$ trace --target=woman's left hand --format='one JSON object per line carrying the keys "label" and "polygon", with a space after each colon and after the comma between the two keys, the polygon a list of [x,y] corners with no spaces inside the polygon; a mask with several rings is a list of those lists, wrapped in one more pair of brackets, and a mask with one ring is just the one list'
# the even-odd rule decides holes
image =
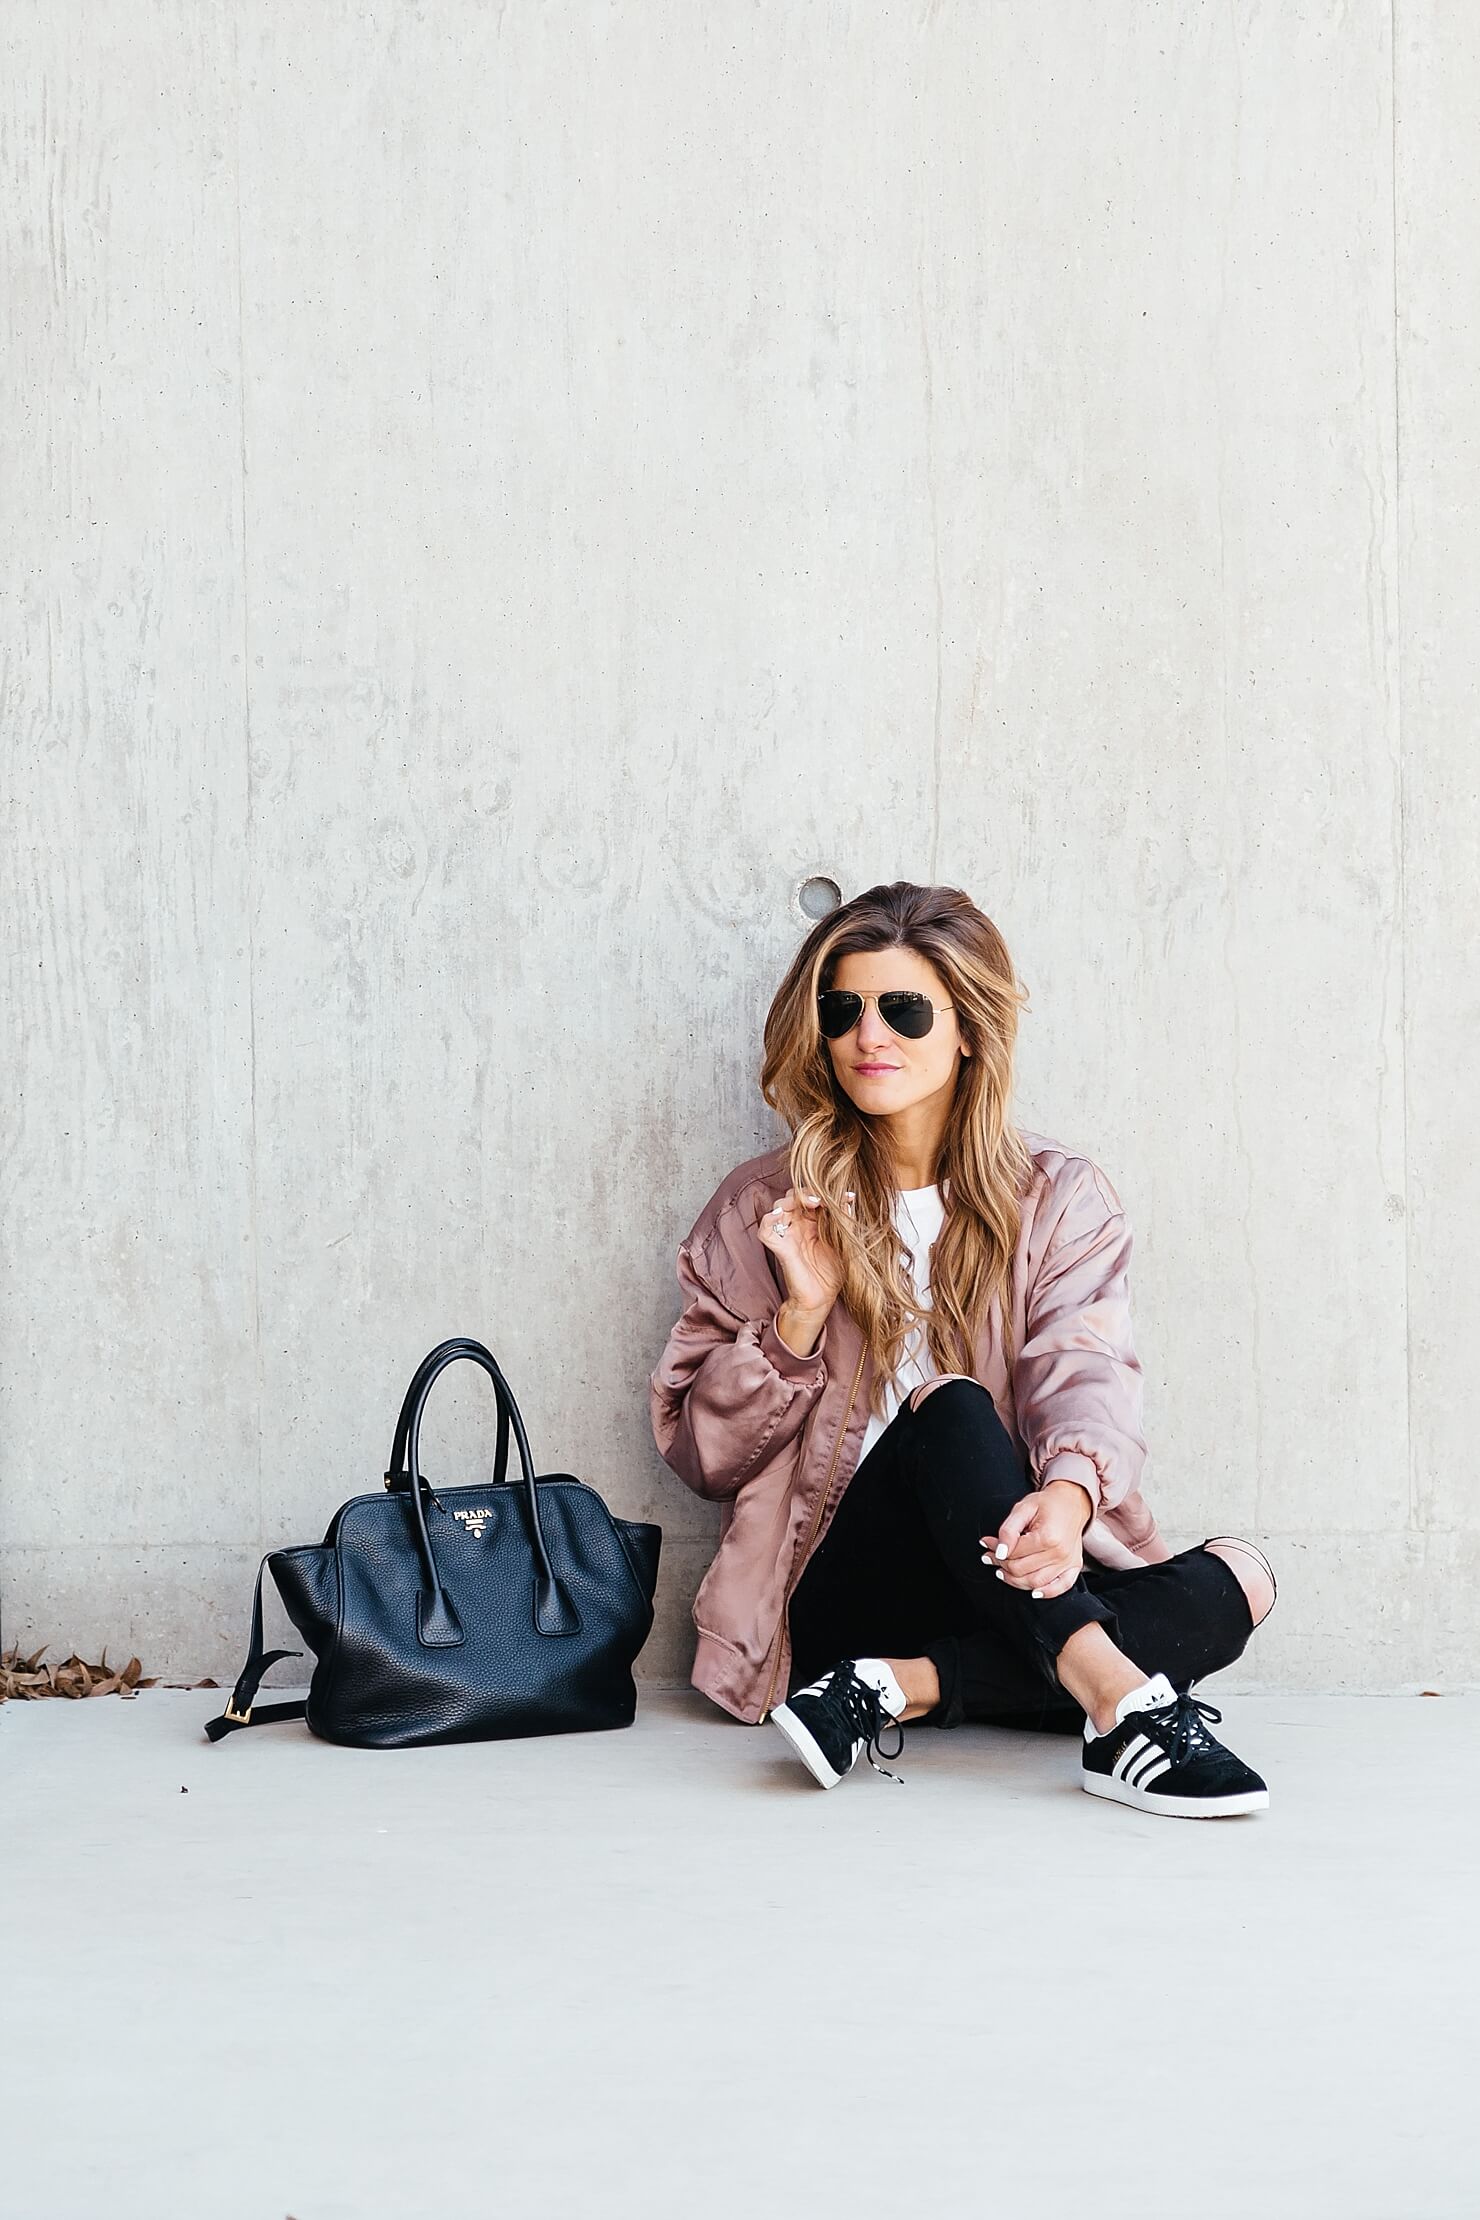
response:
{"label": "woman's left hand", "polygon": [[[1001,1523],[998,1534],[981,1537],[984,1554],[1006,1584],[1029,1591],[1036,1599],[1060,1595],[1073,1585],[1083,1568],[1082,1534],[1094,1510],[1086,1490],[1073,1481],[1053,1481],[1019,1499]],[[1005,1558],[998,1554],[1006,1546]]]}

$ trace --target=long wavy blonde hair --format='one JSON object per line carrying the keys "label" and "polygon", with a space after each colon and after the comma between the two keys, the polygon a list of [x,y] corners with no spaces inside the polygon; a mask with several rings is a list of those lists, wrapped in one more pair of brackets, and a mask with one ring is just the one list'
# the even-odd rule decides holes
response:
{"label": "long wavy blonde hair", "polygon": [[[765,1022],[760,1091],[791,1130],[790,1178],[798,1192],[820,1196],[819,1231],[844,1261],[843,1297],[877,1366],[870,1406],[881,1417],[884,1384],[901,1362],[908,1333],[921,1323],[938,1371],[973,1373],[976,1339],[998,1298],[1008,1365],[1013,1357],[1009,1288],[1024,1196],[1034,1171],[1032,1156],[1009,1118],[1018,1016],[1029,1000],[998,929],[963,891],[898,881],[869,888],[820,921],[803,942],[773,1000]],[[897,1182],[883,1125],[858,1111],[839,1083],[818,1022],[816,996],[829,987],[843,955],[895,947],[911,948],[931,963],[944,981],[970,1056],[958,1058],[952,1109],[934,1174],[948,1206],[930,1267],[931,1308],[918,1308],[905,1267],[905,1248],[893,1223]],[[856,1204],[850,1217],[844,1197],[851,1189]]]}

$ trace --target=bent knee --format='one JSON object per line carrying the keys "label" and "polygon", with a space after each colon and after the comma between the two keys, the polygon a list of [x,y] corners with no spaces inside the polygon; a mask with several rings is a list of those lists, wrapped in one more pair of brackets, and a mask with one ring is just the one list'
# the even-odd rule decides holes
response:
{"label": "bent knee", "polygon": [[1256,1546],[1241,1538],[1223,1536],[1204,1542],[1204,1549],[1227,1563],[1238,1581],[1248,1602],[1254,1626],[1260,1625],[1269,1615],[1277,1596],[1277,1587],[1272,1569],[1266,1556]]}
{"label": "bent knee", "polygon": [[981,1388],[983,1393],[988,1393],[981,1382],[969,1375],[947,1374],[933,1377],[916,1386],[910,1393],[909,1402],[912,1411],[918,1411],[925,1401],[958,1385],[970,1388]]}
{"label": "bent knee", "polygon": [[988,1418],[1001,1423],[994,1400],[984,1383],[970,1375],[948,1374],[933,1377],[911,1390],[908,1400],[912,1411],[921,1411],[927,1404],[938,1419],[950,1413],[965,1413],[975,1419]]}
{"label": "bent knee", "polygon": [[1005,1454],[1013,1445],[990,1392],[982,1382],[969,1375],[951,1374],[933,1378],[912,1390],[908,1400],[915,1426],[946,1444],[957,1446],[987,1442]]}
{"label": "bent knee", "polygon": [[1023,1456],[996,1409],[991,1393],[981,1382],[967,1375],[948,1375],[925,1383],[907,1401],[914,1415],[904,1417],[917,1455],[909,1461],[914,1486],[935,1484],[952,1493],[960,1490],[963,1475],[969,1475],[972,1490],[985,1490],[1001,1498],[996,1516],[1032,1486]]}

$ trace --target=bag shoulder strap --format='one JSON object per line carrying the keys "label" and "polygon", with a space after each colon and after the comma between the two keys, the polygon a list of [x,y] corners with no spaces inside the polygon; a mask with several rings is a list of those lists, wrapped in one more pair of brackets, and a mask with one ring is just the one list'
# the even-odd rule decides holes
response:
{"label": "bag shoulder strap", "polygon": [[204,1733],[212,1743],[243,1727],[306,1717],[305,1701],[274,1703],[254,1708],[254,1699],[263,1676],[271,1665],[288,1657],[302,1656],[301,1650],[277,1649],[264,1653],[261,1596],[263,1574],[271,1559],[271,1552],[260,1563],[255,1587],[249,1653],[223,1714],[206,1722]]}

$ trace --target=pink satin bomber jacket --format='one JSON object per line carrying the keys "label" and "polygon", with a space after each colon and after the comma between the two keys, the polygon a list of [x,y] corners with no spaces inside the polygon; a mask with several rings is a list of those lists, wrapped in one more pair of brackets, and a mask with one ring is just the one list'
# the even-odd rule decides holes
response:
{"label": "pink satin bomber jacket", "polygon": [[[677,1274],[685,1304],[648,1386],[654,1439],[666,1463],[698,1494],[721,1503],[719,1546],[691,1606],[697,1637],[691,1682],[739,1720],[757,1724],[785,1694],[791,1661],[786,1602],[828,1527],[859,1459],[873,1370],[856,1323],[839,1300],[812,1355],[798,1357],[780,1340],[773,1323],[784,1294],[780,1271],[756,1232],[756,1221],[791,1185],[786,1143],[730,1172],[677,1250]],[[1114,1187],[1092,1160],[1018,1128],[1036,1168],[1023,1202],[1012,1289],[1017,1358],[1008,1378],[996,1301],[976,1348],[974,1370],[1027,1461],[1035,1486],[1063,1476],[1087,1487],[1097,1507],[1083,1538],[1086,1558],[1118,1568],[1164,1560],[1170,1553],[1138,1488],[1148,1449],[1142,1431],[1142,1372],[1132,1343],[1127,1278],[1133,1236]]]}

